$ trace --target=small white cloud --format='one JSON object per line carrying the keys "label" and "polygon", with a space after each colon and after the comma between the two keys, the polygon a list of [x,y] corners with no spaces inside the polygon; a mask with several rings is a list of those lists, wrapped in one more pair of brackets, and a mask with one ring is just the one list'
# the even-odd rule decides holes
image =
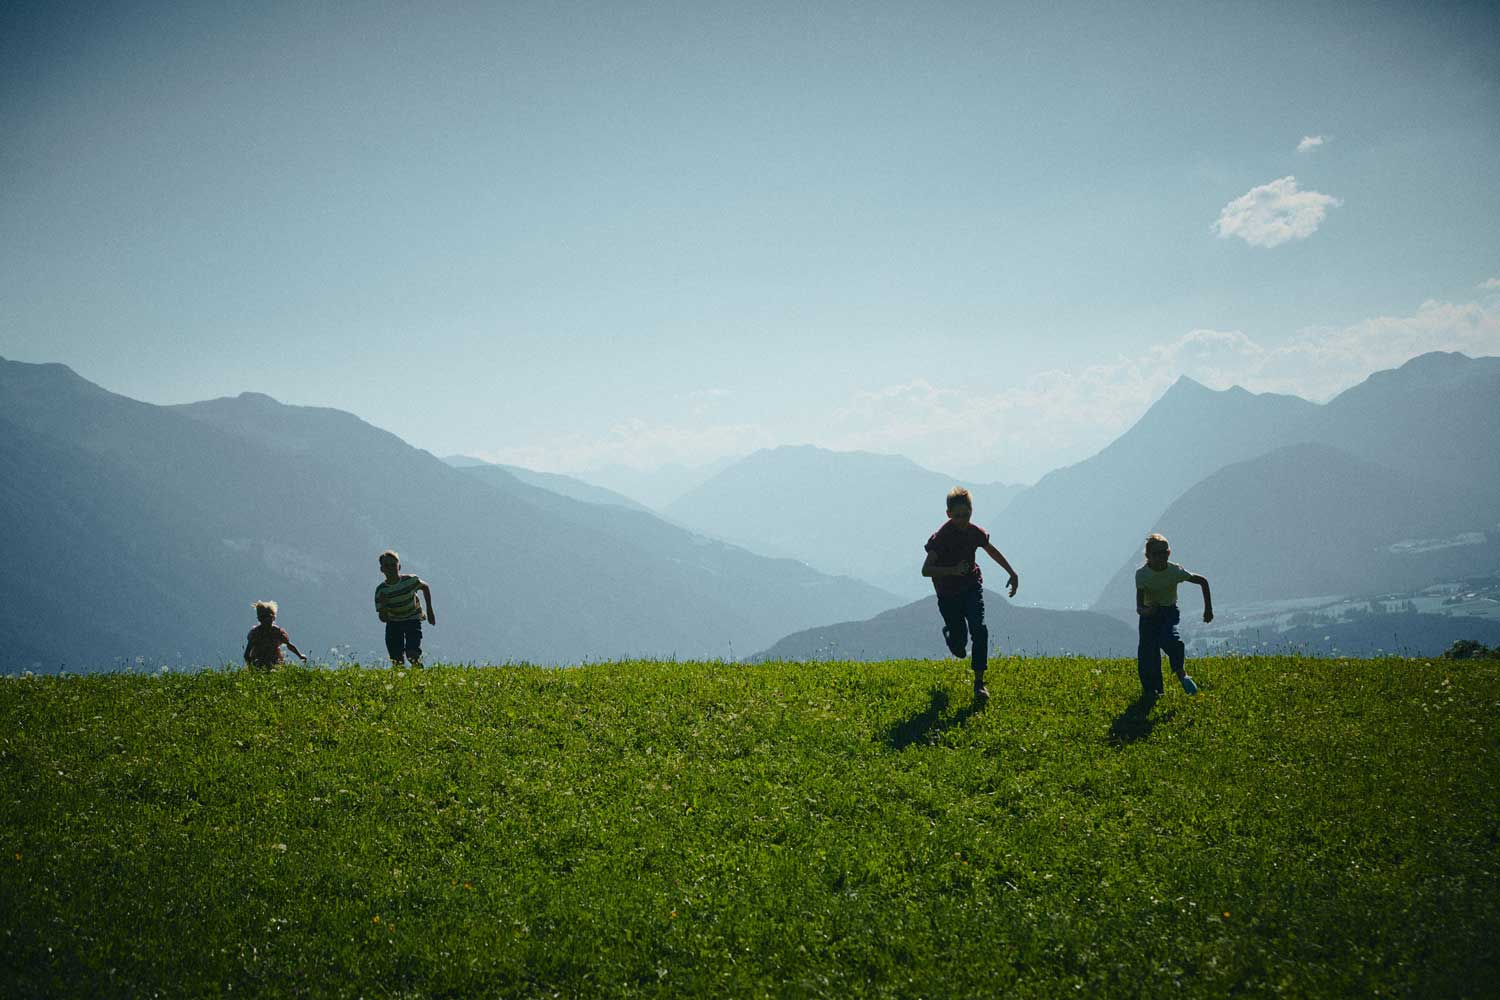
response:
{"label": "small white cloud", "polygon": [[1299,153],[1307,153],[1312,151],[1323,145],[1327,142],[1327,138],[1321,135],[1315,136],[1304,136],[1297,145],[1296,150]]}
{"label": "small white cloud", "polygon": [[1480,283],[1477,287],[1482,290],[1491,291],[1500,290],[1500,277],[1494,277]]}
{"label": "small white cloud", "polygon": [[1328,209],[1342,204],[1340,199],[1314,191],[1299,191],[1295,176],[1288,176],[1254,188],[1225,206],[1214,226],[1219,238],[1238,237],[1253,246],[1271,248],[1291,240],[1304,239],[1316,231],[1322,222]]}

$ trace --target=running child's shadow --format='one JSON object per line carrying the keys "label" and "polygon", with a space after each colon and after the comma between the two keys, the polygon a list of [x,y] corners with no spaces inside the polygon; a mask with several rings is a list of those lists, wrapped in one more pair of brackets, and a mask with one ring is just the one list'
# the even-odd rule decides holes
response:
{"label": "running child's shadow", "polygon": [[1156,696],[1141,694],[1114,719],[1108,732],[1108,743],[1117,750],[1136,742],[1147,740],[1156,724],[1169,721],[1175,714],[1175,709],[1170,710],[1153,719],[1150,714],[1157,701]]}
{"label": "running child's shadow", "polygon": [[950,701],[947,691],[935,685],[929,692],[929,703],[925,709],[906,720],[890,727],[884,735],[883,742],[891,749],[901,751],[915,744],[929,745],[935,742],[942,733],[951,728],[963,726],[969,718],[983,710],[987,702],[980,700],[969,703],[950,716],[944,716]]}

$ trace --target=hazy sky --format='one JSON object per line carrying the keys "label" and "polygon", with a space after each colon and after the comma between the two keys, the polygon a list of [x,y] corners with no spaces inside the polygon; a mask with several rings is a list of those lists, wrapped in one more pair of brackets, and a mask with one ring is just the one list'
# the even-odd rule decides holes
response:
{"label": "hazy sky", "polygon": [[771,444],[804,442],[903,453],[931,467],[981,479],[1025,480],[1086,455],[1123,429],[1178,375],[1321,397],[1428,348],[1500,354],[1500,17],[1491,3],[717,4],[657,4],[3,4],[0,15],[0,356],[65,363],[114,391],[160,403],[262,390],[287,402],[343,407],[435,453],[464,452],[560,471],[707,459]]}

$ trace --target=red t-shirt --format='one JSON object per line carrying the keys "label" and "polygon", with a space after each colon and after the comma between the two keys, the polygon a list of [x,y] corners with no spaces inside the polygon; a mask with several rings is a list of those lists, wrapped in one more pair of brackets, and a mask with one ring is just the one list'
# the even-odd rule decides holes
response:
{"label": "red t-shirt", "polygon": [[247,634],[247,643],[249,647],[248,659],[253,666],[268,667],[282,663],[281,646],[290,642],[289,636],[283,629],[273,624],[258,624]]}
{"label": "red t-shirt", "polygon": [[930,578],[938,595],[945,596],[961,593],[975,587],[982,586],[982,575],[975,556],[978,549],[989,542],[989,533],[980,527],[971,523],[961,527],[956,522],[949,520],[929,537],[925,547],[926,551],[934,556],[934,566],[951,566],[964,562],[971,563],[970,573],[960,576],[935,576]]}

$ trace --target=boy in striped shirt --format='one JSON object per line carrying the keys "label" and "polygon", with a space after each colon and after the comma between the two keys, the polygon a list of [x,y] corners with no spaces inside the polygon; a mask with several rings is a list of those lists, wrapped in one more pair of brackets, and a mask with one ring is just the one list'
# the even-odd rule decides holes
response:
{"label": "boy in striped shirt", "polygon": [[421,666],[421,653],[423,601],[418,599],[418,590],[425,600],[425,617],[430,625],[436,624],[430,587],[416,575],[401,574],[399,556],[393,551],[388,550],[379,556],[379,566],[386,580],[377,586],[374,599],[378,617],[386,626],[386,644],[389,655],[394,664],[399,665],[409,659],[413,666]]}

